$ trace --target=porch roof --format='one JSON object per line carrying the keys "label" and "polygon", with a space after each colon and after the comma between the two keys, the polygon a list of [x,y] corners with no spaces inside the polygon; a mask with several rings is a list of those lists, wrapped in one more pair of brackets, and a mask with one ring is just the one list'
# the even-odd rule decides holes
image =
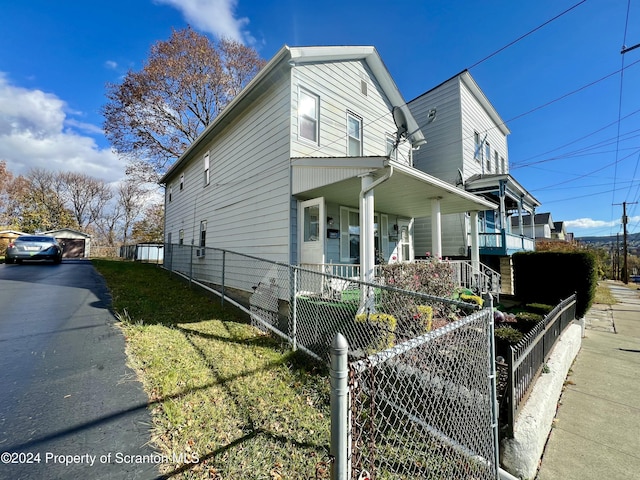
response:
{"label": "porch roof", "polygon": [[375,210],[413,218],[428,217],[432,215],[431,199],[440,198],[440,212],[444,214],[490,210],[498,208],[496,204],[484,198],[465,191],[414,168],[383,157],[352,157],[336,158],[292,158],[293,194],[302,199],[323,197],[328,201],[358,209],[361,189],[361,176],[370,174],[377,180],[387,175],[391,176],[374,188]]}
{"label": "porch roof", "polygon": [[518,182],[514,177],[509,174],[485,174],[483,175],[475,175],[467,179],[465,185],[467,191],[480,195],[485,195],[489,198],[498,200],[499,197],[500,183],[504,182],[506,186],[505,193],[505,199],[507,202],[507,208],[517,208],[520,200],[522,198],[525,210],[530,211],[538,207],[542,204]]}

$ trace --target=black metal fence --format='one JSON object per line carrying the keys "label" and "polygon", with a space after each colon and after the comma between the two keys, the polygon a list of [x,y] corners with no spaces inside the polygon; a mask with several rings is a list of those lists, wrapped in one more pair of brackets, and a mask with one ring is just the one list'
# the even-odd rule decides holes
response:
{"label": "black metal fence", "polygon": [[513,428],[516,418],[527,398],[536,380],[543,370],[551,352],[557,341],[566,328],[575,320],[576,308],[576,296],[575,294],[561,302],[519,342],[515,345],[509,347],[509,352],[506,359],[508,375],[508,385],[505,397],[507,418],[507,435],[513,438]]}

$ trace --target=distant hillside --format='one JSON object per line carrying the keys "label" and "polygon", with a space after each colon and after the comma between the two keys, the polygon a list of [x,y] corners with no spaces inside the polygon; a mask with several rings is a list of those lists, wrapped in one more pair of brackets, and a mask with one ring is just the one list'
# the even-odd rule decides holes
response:
{"label": "distant hillside", "polygon": [[[599,236],[577,237],[576,240],[583,244],[590,245],[596,247],[607,247],[605,248],[615,247],[618,241],[622,248],[623,236],[621,233],[618,237],[614,236]],[[640,233],[628,234],[628,248],[632,251],[640,249]]]}

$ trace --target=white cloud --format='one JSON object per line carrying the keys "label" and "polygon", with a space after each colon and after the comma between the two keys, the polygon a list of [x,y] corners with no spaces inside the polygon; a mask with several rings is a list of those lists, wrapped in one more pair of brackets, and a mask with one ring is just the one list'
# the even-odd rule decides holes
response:
{"label": "white cloud", "polygon": [[237,0],[156,0],[157,3],[169,5],[181,11],[186,21],[199,30],[210,33],[220,38],[229,38],[242,43],[246,41],[250,43],[254,41],[250,34],[242,28],[249,24],[249,19],[245,17],[241,18],[235,18],[235,9],[237,5]]}
{"label": "white cloud", "polygon": [[106,60],[108,61],[105,61],[105,67],[109,69],[114,70],[118,68],[118,63],[114,61],[110,60]]}
{"label": "white cloud", "polygon": [[613,227],[619,224],[620,220],[605,221],[601,220],[596,220],[589,218],[579,218],[579,219],[564,221],[566,229],[585,229],[602,228]]}
{"label": "white cloud", "polygon": [[100,128],[68,117],[69,112],[66,103],[55,95],[38,90],[32,90],[12,85],[1,71],[0,74],[0,160],[7,161],[7,168],[15,175],[23,175],[33,168],[41,168],[51,171],[69,171],[85,173],[108,182],[116,181],[124,176],[124,163],[109,149],[101,149],[92,137],[79,133],[75,129],[94,134],[102,132]]}

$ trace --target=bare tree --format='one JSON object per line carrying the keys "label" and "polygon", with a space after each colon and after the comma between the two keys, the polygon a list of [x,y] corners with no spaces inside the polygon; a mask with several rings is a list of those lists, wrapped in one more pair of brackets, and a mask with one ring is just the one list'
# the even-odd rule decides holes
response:
{"label": "bare tree", "polygon": [[134,221],[140,214],[143,208],[148,195],[148,191],[144,187],[142,183],[132,178],[120,183],[118,190],[118,206],[121,213],[122,228],[123,234],[123,243],[127,243],[130,231]]}
{"label": "bare tree", "polygon": [[103,108],[105,134],[116,151],[129,161],[129,172],[138,174],[149,181],[155,181],[187,148],[246,84],[252,79],[264,63],[255,50],[232,40],[222,40],[216,43],[188,27],[181,30],[174,30],[168,41],[159,41],[152,46],[150,55],[140,72],[129,71],[120,84],[108,84],[106,94],[108,102]]}
{"label": "bare tree", "polygon": [[95,224],[102,215],[108,201],[113,197],[113,193],[110,187],[105,181],[91,177],[85,174],[68,172],[58,174],[59,182],[61,189],[61,195],[73,215],[76,222],[80,229],[85,230],[90,226]]}

